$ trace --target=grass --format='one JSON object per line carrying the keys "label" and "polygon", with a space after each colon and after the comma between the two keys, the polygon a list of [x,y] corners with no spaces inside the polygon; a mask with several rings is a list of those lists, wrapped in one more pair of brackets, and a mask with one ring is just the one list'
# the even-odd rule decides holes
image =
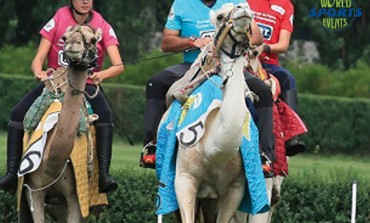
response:
{"label": "grass", "polygon": [[[333,156],[314,154],[301,154],[303,155],[298,155],[289,159],[289,177],[293,178],[299,176],[303,177],[312,173],[329,180],[335,180],[339,177],[344,176],[361,179],[370,182],[370,176],[369,172],[370,168],[370,157],[362,157],[339,155],[331,155]],[[125,169],[130,169],[142,172],[150,172],[155,173],[155,171],[151,169],[144,169],[139,167],[138,163],[141,150],[141,144],[137,143],[133,147],[117,137],[116,137],[114,142],[111,168],[113,172],[116,172]],[[0,170],[4,170],[6,166],[6,133],[0,131]]]}

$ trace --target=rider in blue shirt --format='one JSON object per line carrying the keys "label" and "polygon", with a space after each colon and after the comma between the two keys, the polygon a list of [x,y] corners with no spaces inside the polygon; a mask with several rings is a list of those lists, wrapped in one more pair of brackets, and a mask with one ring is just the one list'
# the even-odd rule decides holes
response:
{"label": "rider in blue shirt", "polygon": [[[232,3],[236,5],[240,3],[245,3],[245,0],[175,0],[168,15],[167,21],[163,32],[162,47],[163,52],[184,53],[184,62],[164,69],[153,76],[149,79],[146,85],[146,105],[144,121],[144,139],[143,143],[144,147],[140,161],[141,166],[155,168],[155,160],[154,156],[156,145],[157,130],[160,120],[166,109],[165,100],[166,94],[171,85],[182,76],[183,76],[200,53],[200,49],[211,42],[215,29],[214,25],[211,23],[209,15],[211,10],[217,10],[227,3]],[[272,129],[272,97],[270,89],[261,81],[249,73],[245,75],[249,88],[256,93],[260,99],[255,105],[258,119],[259,119],[260,141],[262,151],[267,155],[269,159],[274,160],[274,156],[273,147],[274,141]],[[259,29],[254,20],[252,23],[252,34],[251,44],[261,44],[263,39]],[[142,159],[152,156],[152,159]]]}

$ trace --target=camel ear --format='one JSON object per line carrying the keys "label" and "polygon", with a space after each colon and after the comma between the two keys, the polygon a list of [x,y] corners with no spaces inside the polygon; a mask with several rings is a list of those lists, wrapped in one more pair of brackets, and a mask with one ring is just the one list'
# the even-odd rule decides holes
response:
{"label": "camel ear", "polygon": [[72,31],[73,27],[74,26],[68,26],[66,30],[66,33]]}
{"label": "camel ear", "polygon": [[95,38],[96,40],[100,40],[102,36],[102,32],[101,28],[98,28],[95,32]]}
{"label": "camel ear", "polygon": [[216,16],[217,18],[215,11],[213,10],[211,10],[209,14],[211,23],[215,25],[216,25],[217,21],[217,20]]}

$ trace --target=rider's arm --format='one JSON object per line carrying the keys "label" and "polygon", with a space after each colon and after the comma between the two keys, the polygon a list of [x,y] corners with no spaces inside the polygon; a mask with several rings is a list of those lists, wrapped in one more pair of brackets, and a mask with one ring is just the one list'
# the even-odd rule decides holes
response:
{"label": "rider's arm", "polygon": [[258,45],[263,43],[263,37],[259,28],[256,22],[253,19],[252,24],[252,31],[251,44],[254,45]]}
{"label": "rider's arm", "polygon": [[171,52],[175,53],[184,51],[189,49],[196,48],[202,48],[212,40],[209,38],[196,38],[195,40],[191,38],[184,38],[179,36],[180,32],[179,30],[170,30],[165,28],[163,32],[162,44],[161,49],[162,47],[163,52]]}
{"label": "rider's arm", "polygon": [[111,62],[112,66],[106,69],[99,72],[95,72],[90,78],[95,84],[99,84],[100,83],[105,79],[114,77],[118,75],[124,71],[124,65],[121,58],[118,47],[117,45],[112,45],[107,48],[107,52]]}
{"label": "rider's arm", "polygon": [[43,71],[43,64],[46,59],[48,54],[51,47],[51,42],[45,38],[43,37],[42,37],[39,45],[38,50],[32,62],[31,67],[33,73],[35,77],[35,78],[40,79],[47,78],[47,75],[45,71]]}
{"label": "rider's arm", "polygon": [[291,32],[288,31],[283,29],[283,30],[280,31],[279,41],[277,43],[273,44],[269,44],[271,54],[272,53],[278,54],[282,53],[286,53],[288,50],[291,36]]}

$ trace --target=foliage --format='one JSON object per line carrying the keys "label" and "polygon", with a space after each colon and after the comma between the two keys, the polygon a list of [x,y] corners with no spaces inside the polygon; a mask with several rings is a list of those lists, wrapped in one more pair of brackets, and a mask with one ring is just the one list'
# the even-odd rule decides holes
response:
{"label": "foliage", "polygon": [[153,50],[152,52],[140,58],[140,60],[133,64],[129,64],[126,66],[124,74],[119,76],[117,79],[120,83],[138,85],[145,86],[150,77],[154,75],[158,72],[171,65],[178,64],[182,62],[182,54],[164,54],[157,50]]}
{"label": "foliage", "polygon": [[8,75],[0,74],[0,100],[1,104],[0,115],[0,129],[6,129],[10,114],[12,109],[21,98],[29,91],[37,85],[37,83],[33,77],[29,76],[12,75]]}
{"label": "foliage", "polygon": [[[292,37],[293,40],[312,40],[316,42],[322,63],[337,68],[348,68],[357,61],[358,58],[367,59],[369,55],[370,31],[370,26],[368,26],[370,19],[366,12],[370,9],[370,5],[369,1],[356,1],[358,7],[362,8],[363,16],[356,19],[354,23],[347,29],[343,31],[330,31],[321,26],[317,20],[308,16],[310,8],[313,8],[318,0],[308,1],[292,0],[295,7],[295,30]],[[114,0],[108,1],[94,0],[95,9],[100,12],[113,26],[121,44],[120,50],[125,61],[130,61],[135,60],[149,51],[159,46],[158,32],[162,32],[172,1],[172,0],[158,1],[136,0],[135,2],[127,0]],[[57,8],[68,3],[68,1],[48,0],[36,0],[30,1],[24,0],[10,1],[0,0],[1,5],[0,12],[0,28],[5,35],[0,35],[0,47],[7,44],[14,44],[17,46],[23,46],[30,42],[37,43],[40,37],[38,33],[42,27],[54,14]]]}
{"label": "foliage", "polygon": [[284,66],[295,76],[297,83],[297,87],[300,93],[304,93],[336,96],[343,97],[351,97],[370,98],[370,76],[370,66],[365,61],[359,60],[350,69],[346,70],[332,69],[326,65],[301,63],[287,62]]}
{"label": "foliage", "polygon": [[302,137],[302,138],[312,150],[311,153],[318,149],[324,153],[341,153],[348,154],[356,152],[366,154],[370,148],[370,141],[369,137],[370,131],[370,126],[367,124],[370,123],[370,117],[367,113],[370,109],[370,101],[363,99],[335,98],[335,97],[311,95],[299,95],[299,113],[307,126],[308,130],[308,133]]}
{"label": "foliage", "polygon": [[[299,92],[302,93],[328,95],[343,97],[353,97],[370,98],[370,74],[370,65],[364,60],[359,60],[346,70],[334,69],[327,65],[319,64],[313,64],[291,61],[285,62],[284,66],[295,76]],[[157,50],[152,50],[151,52],[143,56],[138,60],[125,61],[125,72],[117,77],[107,80],[103,83],[117,83],[144,86],[149,78],[166,67],[176,64],[181,63],[182,59],[182,54],[164,54]],[[25,75],[32,77],[30,65],[36,51],[36,47],[31,41],[27,46],[21,47],[15,47],[12,45],[7,45],[0,48],[0,69],[3,73]],[[103,66],[106,67],[110,64],[107,57]],[[370,45],[368,50],[370,56]]]}
{"label": "foliage", "polygon": [[116,116],[115,121],[116,132],[123,137],[124,135],[123,131],[126,131],[129,136],[132,140],[136,142],[140,142],[143,138],[144,126],[144,114],[145,96],[143,87],[132,86],[128,86],[122,87],[122,85],[112,84],[110,85],[105,85],[104,88],[107,97],[114,111]]}
{"label": "foliage", "polygon": [[[307,174],[287,179],[283,182],[281,200],[273,216],[272,222],[286,223],[305,222],[333,222],[340,223],[349,222],[351,210],[351,188],[352,176],[339,174],[333,183],[328,183],[327,179],[318,177],[313,174]],[[140,173],[131,169],[126,169],[114,174],[114,178],[118,180],[119,186],[118,190],[109,196],[109,205],[99,217],[93,216],[88,220],[92,223],[101,223],[116,222],[131,223],[156,222],[155,207],[156,193],[158,182],[153,172]],[[357,203],[357,211],[356,222],[369,222],[370,206],[368,202],[370,198],[370,191],[369,182],[365,181],[359,180],[358,186]],[[8,193],[0,193],[0,206],[3,214],[0,217],[0,222],[16,222],[16,200],[15,196]],[[174,222],[173,214],[164,216],[164,223]]]}
{"label": "foliage", "polygon": [[[347,177],[337,177],[334,182],[329,183],[325,180],[319,179],[312,174],[296,178],[290,178],[283,183],[282,188],[282,199],[278,205],[273,217],[273,222],[282,222],[286,223],[301,222],[328,222],[345,223],[350,221],[351,217],[351,203],[352,179]],[[368,222],[369,220],[370,206],[368,202],[370,198],[370,194],[367,182],[360,182],[358,188],[360,189],[357,195],[357,211],[356,222]]]}
{"label": "foliage", "polygon": [[31,71],[31,63],[35,54],[36,54],[36,48],[34,43],[30,42],[29,42],[27,46],[23,47],[16,47],[13,45],[6,45],[1,48],[0,53],[0,61],[2,61],[2,63],[0,63],[0,68],[1,72],[8,74],[20,74],[33,76],[32,72]]}
{"label": "foliage", "polygon": [[[310,94],[299,94],[299,112],[302,118],[305,122],[309,130],[308,134],[302,137],[310,149],[321,148],[320,152],[352,153],[350,152],[367,153],[370,147],[370,141],[369,137],[370,133],[370,116],[367,114],[370,109],[370,103],[369,99],[361,99],[341,98],[329,96],[321,96]],[[122,126],[134,142],[141,142],[143,135],[144,123],[145,93],[143,86],[136,86],[113,84],[103,84],[105,93],[119,119],[116,119],[116,132],[123,136]],[[0,110],[0,129],[6,129],[7,124],[10,112],[12,108],[22,96],[36,85],[36,81],[30,77],[4,75],[0,75],[0,99],[3,109]],[[325,77],[325,75],[317,75],[320,77]],[[308,83],[314,83],[313,80]]]}

